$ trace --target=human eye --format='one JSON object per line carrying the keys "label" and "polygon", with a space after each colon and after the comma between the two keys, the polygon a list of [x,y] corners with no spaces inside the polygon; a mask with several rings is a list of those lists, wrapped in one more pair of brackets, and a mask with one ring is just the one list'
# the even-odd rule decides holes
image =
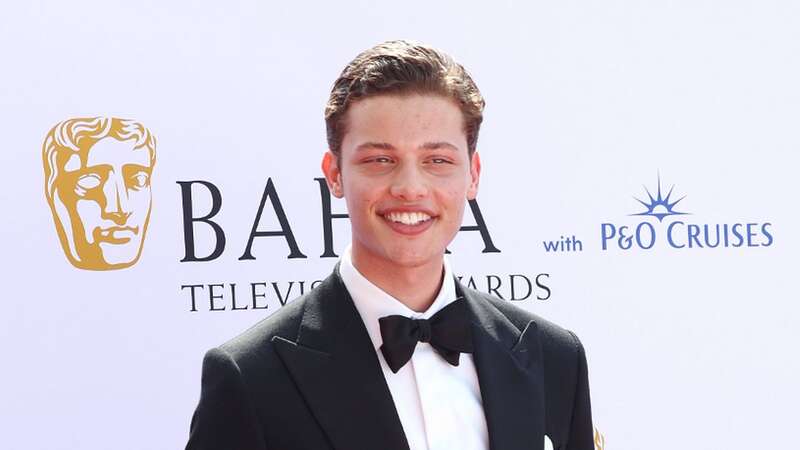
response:
{"label": "human eye", "polygon": [[97,174],[92,173],[86,174],[79,177],[77,181],[77,185],[84,190],[89,190],[93,189],[97,187],[101,184],[101,178]]}
{"label": "human eye", "polygon": [[103,183],[103,179],[99,174],[95,173],[86,173],[78,177],[75,183],[75,193],[79,196],[83,197],[89,192],[99,187]]}
{"label": "human eye", "polygon": [[374,156],[365,160],[366,163],[371,163],[380,165],[392,163],[392,159],[386,156]]}
{"label": "human eye", "polygon": [[150,184],[151,173],[149,168],[135,164],[128,164],[122,169],[125,176],[125,184],[127,189],[138,190],[148,187]]}
{"label": "human eye", "polygon": [[149,185],[149,181],[150,177],[148,173],[143,171],[139,171],[131,176],[129,179],[129,184],[132,188],[139,189],[143,188]]}
{"label": "human eye", "polygon": [[449,158],[440,156],[435,156],[428,158],[427,163],[432,165],[439,166],[451,165],[454,164],[453,160]]}

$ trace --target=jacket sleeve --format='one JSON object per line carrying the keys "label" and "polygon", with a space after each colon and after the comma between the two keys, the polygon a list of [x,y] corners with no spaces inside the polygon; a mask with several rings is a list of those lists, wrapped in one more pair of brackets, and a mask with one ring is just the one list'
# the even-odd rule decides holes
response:
{"label": "jacket sleeve", "polygon": [[570,333],[574,339],[577,347],[577,371],[576,382],[569,435],[566,450],[594,450],[593,434],[587,364],[584,347],[576,335],[570,331]]}
{"label": "jacket sleeve", "polygon": [[253,408],[248,398],[238,365],[223,349],[216,348],[207,352],[203,362],[200,400],[191,421],[189,439],[185,450],[267,450],[264,439],[258,426]]}

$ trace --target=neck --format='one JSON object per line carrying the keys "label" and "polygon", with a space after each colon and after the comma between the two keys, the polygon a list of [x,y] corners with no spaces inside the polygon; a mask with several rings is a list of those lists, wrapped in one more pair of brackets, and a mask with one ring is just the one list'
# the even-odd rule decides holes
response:
{"label": "neck", "polygon": [[427,310],[434,301],[441,288],[444,274],[443,256],[432,261],[419,266],[403,266],[389,262],[384,259],[372,258],[365,252],[360,251],[354,246],[352,250],[352,261],[355,268],[367,279],[381,289],[414,311],[423,312]]}

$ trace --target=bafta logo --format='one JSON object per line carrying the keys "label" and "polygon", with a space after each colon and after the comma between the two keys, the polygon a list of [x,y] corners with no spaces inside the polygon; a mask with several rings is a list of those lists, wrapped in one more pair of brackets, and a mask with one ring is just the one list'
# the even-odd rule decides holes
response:
{"label": "bafta logo", "polygon": [[140,257],[151,211],[151,176],[156,158],[156,140],[148,129],[136,121],[109,117],[67,119],[57,124],[48,132],[43,145],[43,161],[45,177],[45,194],[51,209],[57,233],[64,252],[70,263],[78,268],[92,270],[112,270],[133,266]]}
{"label": "bafta logo", "polygon": [[595,450],[604,450],[605,446],[605,438],[596,427],[594,430],[594,446]]}

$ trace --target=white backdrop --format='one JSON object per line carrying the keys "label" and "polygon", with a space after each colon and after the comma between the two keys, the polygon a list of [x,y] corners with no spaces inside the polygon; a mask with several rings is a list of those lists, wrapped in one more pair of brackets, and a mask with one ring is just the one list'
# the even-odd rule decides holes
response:
{"label": "white backdrop", "polygon": [[[478,201],[498,253],[484,253],[479,233],[463,231],[451,246],[455,270],[486,291],[487,275],[497,276],[504,296],[512,273],[540,279],[546,287],[515,303],[577,332],[587,349],[594,419],[608,449],[743,449],[791,446],[800,395],[796,324],[800,310],[795,286],[800,227],[796,170],[800,167],[800,6],[790,1],[441,2],[427,3],[212,1],[19,2],[0,6],[0,111],[5,179],[2,190],[4,254],[1,309],[0,434],[7,449],[182,449],[198,397],[202,354],[281,307],[271,283],[284,293],[291,281],[312,281],[327,276],[336,259],[324,258],[318,166],[325,144],[322,110],[332,83],[347,61],[365,48],[387,39],[408,38],[430,43],[452,54],[469,69],[488,102],[478,147],[485,166]],[[158,159],[152,177],[152,213],[142,256],[132,268],[92,272],[73,267],[62,252],[43,189],[42,142],[51,126],[67,118],[105,115],[137,119],[156,134]],[[222,209],[215,219],[225,230],[228,245],[218,260],[185,263],[180,181],[208,180],[222,191]],[[240,261],[267,179],[272,180],[304,258],[289,259],[286,241],[281,237],[256,238],[251,261]],[[668,225],[676,222],[672,237],[676,246],[688,243],[687,226],[757,224],[752,246],[674,248],[667,240]],[[691,214],[663,218],[630,215],[644,212],[645,187],[656,197],[659,175],[665,192],[674,185],[675,210]],[[623,249],[611,238],[603,251],[602,230],[636,229],[656,232],[652,247]],[[230,283],[245,304],[250,283],[264,282],[266,310],[231,311]],[[581,240],[582,251],[547,252],[542,243],[563,237]],[[226,311],[209,311],[208,284],[220,283]],[[349,240],[346,220],[334,220],[334,248],[340,253]],[[207,254],[213,246],[209,227],[196,226],[197,254]],[[279,230],[275,213],[268,201],[259,229]],[[209,211],[209,194],[198,188],[194,200],[197,214]],[[185,284],[204,284],[194,313]],[[334,212],[345,212],[343,202],[333,202]]]}

